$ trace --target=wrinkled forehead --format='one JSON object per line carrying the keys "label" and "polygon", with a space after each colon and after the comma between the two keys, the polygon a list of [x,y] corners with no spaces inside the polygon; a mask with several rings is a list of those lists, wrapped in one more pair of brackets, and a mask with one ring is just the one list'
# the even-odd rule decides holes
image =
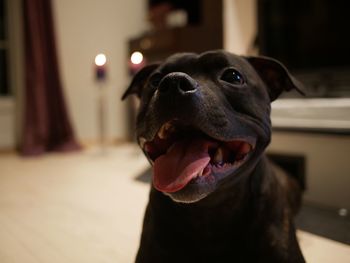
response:
{"label": "wrinkled forehead", "polygon": [[216,72],[224,68],[231,67],[244,71],[247,67],[247,61],[241,57],[236,55],[230,54],[224,51],[211,51],[199,55],[194,53],[183,53],[177,54],[168,58],[157,70],[165,74],[172,72],[181,72],[190,73],[194,72],[198,73],[199,72],[207,73],[212,72]]}

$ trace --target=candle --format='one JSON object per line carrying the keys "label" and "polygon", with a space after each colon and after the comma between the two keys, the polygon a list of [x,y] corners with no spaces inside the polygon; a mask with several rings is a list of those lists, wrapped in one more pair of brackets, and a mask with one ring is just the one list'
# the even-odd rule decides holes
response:
{"label": "candle", "polygon": [[132,64],[137,65],[141,64],[143,60],[143,54],[140,52],[136,51],[134,52],[133,52],[130,58],[130,59],[132,63]]}
{"label": "candle", "polygon": [[102,54],[98,54],[95,58],[96,72],[96,77],[97,81],[104,81],[106,78],[106,67],[105,65],[107,60],[105,55],[101,53]]}
{"label": "candle", "polygon": [[142,53],[138,51],[136,51],[131,54],[130,59],[129,67],[131,75],[133,75],[142,68],[146,65],[146,61]]}

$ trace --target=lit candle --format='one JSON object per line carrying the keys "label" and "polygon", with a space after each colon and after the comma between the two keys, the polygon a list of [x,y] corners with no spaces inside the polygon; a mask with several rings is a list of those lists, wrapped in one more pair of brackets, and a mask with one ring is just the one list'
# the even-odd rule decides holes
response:
{"label": "lit candle", "polygon": [[138,71],[145,66],[146,62],[144,57],[142,53],[138,51],[136,51],[132,53],[130,57],[130,62],[129,66],[130,72],[132,75],[136,73]]}
{"label": "lit candle", "polygon": [[95,58],[96,70],[96,79],[99,81],[104,81],[106,78],[106,69],[105,65],[107,60],[105,55],[101,53],[102,54],[98,54]]}

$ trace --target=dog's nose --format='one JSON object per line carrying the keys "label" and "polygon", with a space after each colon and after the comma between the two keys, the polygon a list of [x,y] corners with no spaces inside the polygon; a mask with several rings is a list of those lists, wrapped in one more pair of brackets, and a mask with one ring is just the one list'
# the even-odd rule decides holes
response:
{"label": "dog's nose", "polygon": [[179,72],[172,72],[174,73],[170,73],[164,77],[159,86],[158,89],[160,93],[179,93],[182,95],[190,94],[191,93],[195,93],[197,90],[197,83],[195,80],[185,73]]}

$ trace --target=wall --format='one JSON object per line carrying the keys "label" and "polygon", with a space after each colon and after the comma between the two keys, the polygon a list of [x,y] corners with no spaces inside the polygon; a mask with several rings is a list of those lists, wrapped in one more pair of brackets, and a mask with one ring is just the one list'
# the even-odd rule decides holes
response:
{"label": "wall", "polygon": [[304,201],[327,207],[336,208],[346,208],[350,211],[350,190],[349,192],[350,178],[349,174],[350,166],[349,160],[350,150],[350,137],[346,136],[324,135],[316,134],[285,132],[274,132],[269,149],[270,152],[300,155],[305,156],[306,160],[306,191],[304,197]]}
{"label": "wall", "polygon": [[9,58],[9,76],[11,92],[12,92],[11,96],[0,98],[0,151],[7,150],[13,150],[18,143],[20,136],[22,117],[20,113],[21,111],[23,84],[24,81],[23,76],[23,60],[22,17],[21,0],[6,0],[6,4],[8,14],[7,19],[8,24]]}
{"label": "wall", "polygon": [[12,97],[3,97],[5,98],[0,98],[0,150],[6,150],[13,149],[15,146],[15,131],[14,133],[15,127],[15,113],[14,98]]}
{"label": "wall", "polygon": [[223,20],[224,28],[224,48],[229,51],[238,54],[246,54],[254,52],[251,48],[256,36],[257,29],[256,28],[256,0],[224,0],[224,22]]}
{"label": "wall", "polygon": [[108,65],[107,104],[107,135],[109,139],[123,139],[127,137],[126,103],[121,103],[120,98],[128,83],[126,63],[127,59],[127,40],[131,37],[141,33],[145,28],[146,1],[134,0],[123,1],[115,0],[54,0],[54,11],[61,72],[66,98],[72,121],[78,137],[82,141],[94,141],[98,136],[98,126],[97,103],[98,87],[94,81],[93,66],[94,57],[99,53],[105,53],[108,60]]}

